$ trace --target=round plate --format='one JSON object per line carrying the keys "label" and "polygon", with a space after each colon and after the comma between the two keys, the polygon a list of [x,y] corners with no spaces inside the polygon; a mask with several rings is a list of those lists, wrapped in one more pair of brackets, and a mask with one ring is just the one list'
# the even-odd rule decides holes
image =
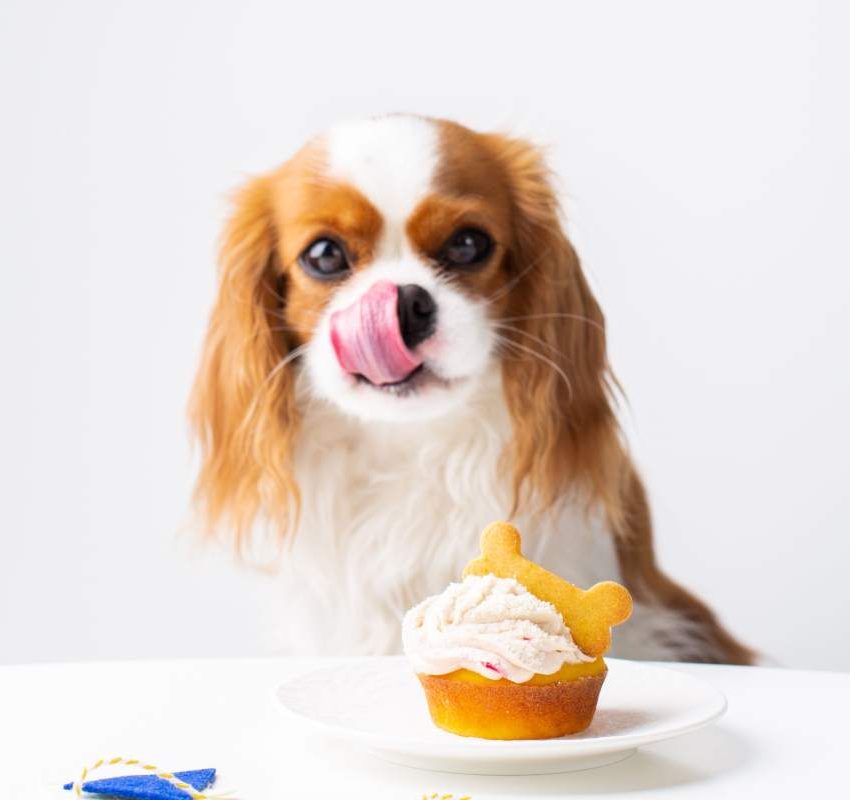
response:
{"label": "round plate", "polygon": [[284,708],[325,733],[366,750],[390,762],[426,769],[461,773],[513,775],[564,772],[616,763],[632,754],[637,747],[693,731],[717,719],[727,709],[724,695],[712,686],[690,675],[650,664],[606,658],[609,669],[592,725],[583,733],[558,739],[501,741],[462,737],[440,730],[431,722],[422,688],[405,657],[368,658],[343,667],[325,667],[294,679],[277,688],[277,699]]}

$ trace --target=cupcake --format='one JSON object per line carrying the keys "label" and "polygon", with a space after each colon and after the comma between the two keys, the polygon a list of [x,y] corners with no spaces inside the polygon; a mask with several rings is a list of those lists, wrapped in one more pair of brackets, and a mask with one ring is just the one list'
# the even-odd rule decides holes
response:
{"label": "cupcake", "polygon": [[536,739],[557,737],[585,730],[592,720],[607,669],[602,656],[610,644],[610,627],[628,618],[632,600],[624,588],[608,581],[584,592],[521,556],[519,532],[507,523],[494,523],[482,533],[482,555],[467,566],[462,581],[450,584],[442,593],[428,598],[406,612],[402,627],[403,647],[424,689],[431,717],[437,726],[458,735],[495,739]]}

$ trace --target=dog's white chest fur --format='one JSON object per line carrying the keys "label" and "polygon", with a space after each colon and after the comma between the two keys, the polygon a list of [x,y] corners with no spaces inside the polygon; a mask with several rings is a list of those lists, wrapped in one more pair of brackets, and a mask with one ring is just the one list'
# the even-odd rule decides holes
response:
{"label": "dog's white chest fur", "polygon": [[[362,423],[345,416],[330,406],[312,403],[306,411],[295,469],[304,498],[299,528],[283,559],[285,595],[279,613],[286,619],[280,649],[302,653],[391,653],[400,650],[400,621],[407,608],[459,578],[464,565],[477,554],[479,533],[490,521],[507,518],[510,511],[509,476],[500,473],[500,460],[510,423],[497,385],[478,393],[463,410],[448,418],[420,426]],[[572,504],[564,502],[543,517],[517,520],[528,556],[582,586],[620,576],[610,533]]]}

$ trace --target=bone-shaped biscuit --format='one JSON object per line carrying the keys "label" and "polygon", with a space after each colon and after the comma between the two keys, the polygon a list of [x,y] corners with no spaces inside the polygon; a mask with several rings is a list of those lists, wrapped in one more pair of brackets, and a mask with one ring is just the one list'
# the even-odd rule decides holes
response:
{"label": "bone-shaped biscuit", "polygon": [[502,578],[514,578],[536,596],[552,604],[559,610],[577,645],[586,655],[598,657],[607,652],[611,642],[611,627],[627,620],[632,610],[632,598],[626,588],[612,581],[601,582],[584,591],[522,556],[520,533],[514,526],[504,522],[494,522],[484,530],[481,537],[481,556],[470,562],[464,570],[463,576],[492,574]]}

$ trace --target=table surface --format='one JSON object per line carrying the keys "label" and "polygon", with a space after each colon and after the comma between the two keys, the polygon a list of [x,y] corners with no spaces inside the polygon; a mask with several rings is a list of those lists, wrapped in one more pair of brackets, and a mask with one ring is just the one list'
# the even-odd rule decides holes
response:
{"label": "table surface", "polygon": [[280,682],[314,668],[353,659],[279,659],[180,660],[8,666],[0,668],[0,758],[4,798],[71,798],[56,787],[77,777],[83,765],[108,756],[146,759],[166,769],[219,768],[217,787],[235,788],[242,800],[269,800],[273,798],[354,798],[416,800],[436,793],[475,800],[570,796],[623,798],[641,796],[681,798],[760,797],[775,799],[815,796],[818,789],[830,792],[823,797],[850,796],[845,765],[850,756],[850,674],[723,666],[665,665],[697,675],[723,691],[729,699],[729,712],[713,727],[640,749],[636,755],[618,764],[585,772],[523,777],[475,776],[430,772],[393,765],[314,734],[276,707],[273,690]]}

